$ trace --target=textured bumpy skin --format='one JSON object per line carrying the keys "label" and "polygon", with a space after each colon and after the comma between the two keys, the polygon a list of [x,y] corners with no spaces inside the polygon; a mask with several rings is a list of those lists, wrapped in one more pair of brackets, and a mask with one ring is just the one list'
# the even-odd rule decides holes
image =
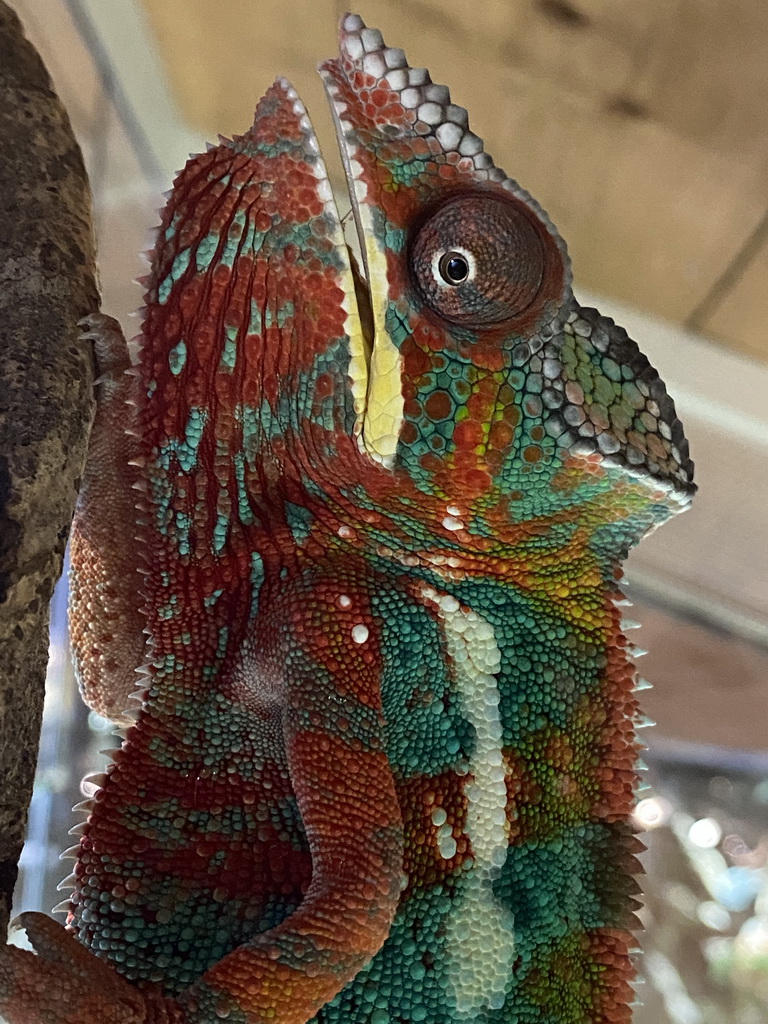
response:
{"label": "textured bumpy skin", "polygon": [[623,330],[573,299],[565,246],[539,206],[494,164],[447,93],[352,15],[342,21],[340,56],[321,67],[335,114],[361,240],[366,286],[351,263],[312,130],[293,89],[279,79],[260,103],[250,132],[192,159],[175,183],[154,250],[138,371],[119,376],[124,343],[106,317],[89,323],[104,370],[98,431],[77,521],[72,633],[86,696],[115,717],[122,715],[146,629],[148,645],[137,719],[84,809],[67,925],[81,943],[34,914],[23,921],[40,956],[9,950],[0,964],[0,1006],[14,1024],[117,1022],[390,1024],[595,1024],[629,1021],[638,842],[629,823],[638,766],[636,679],[621,621],[620,563],[636,540],[688,504],[694,487],[686,443],[661,379]]}

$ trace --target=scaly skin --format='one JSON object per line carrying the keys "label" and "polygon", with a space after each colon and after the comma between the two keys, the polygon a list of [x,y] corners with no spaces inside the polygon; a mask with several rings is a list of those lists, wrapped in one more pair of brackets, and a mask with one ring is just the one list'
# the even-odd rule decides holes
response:
{"label": "scaly skin", "polygon": [[[629,1021],[638,842],[629,825],[637,763],[635,677],[621,623],[620,562],[645,533],[688,505],[693,489],[686,442],[663,383],[623,330],[573,299],[565,246],[538,205],[492,164],[459,108],[357,18],[342,21],[340,56],[321,67],[334,108],[362,240],[370,307],[356,310],[354,276],[312,130],[291,88],[279,79],[260,102],[251,131],[192,160],[178,177],[160,229],[150,277],[138,376],[119,376],[124,343],[107,317],[89,323],[104,371],[98,428],[77,519],[73,628],[86,697],[118,717],[126,707],[126,659],[150,637],[140,712],[92,802],[77,854],[68,925],[82,945],[36,914],[24,918],[40,957],[9,949],[0,968],[0,1005],[12,1024],[116,1022],[387,1024],[391,1021],[586,1024]],[[126,398],[136,405],[130,440],[114,448],[129,416]],[[112,609],[108,624],[92,619],[100,602]],[[133,568],[140,558],[144,583],[138,600]]]}

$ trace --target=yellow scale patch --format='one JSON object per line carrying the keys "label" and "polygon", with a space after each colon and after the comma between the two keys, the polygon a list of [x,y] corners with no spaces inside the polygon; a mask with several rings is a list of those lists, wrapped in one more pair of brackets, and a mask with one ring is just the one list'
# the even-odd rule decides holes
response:
{"label": "yellow scale patch", "polygon": [[364,228],[365,256],[374,324],[374,332],[363,434],[365,449],[372,458],[386,466],[392,466],[404,418],[404,403],[401,378],[401,356],[385,328],[385,316],[388,295],[387,264],[386,258],[374,239],[372,224],[365,224],[370,218],[369,208],[362,206],[361,217]]}

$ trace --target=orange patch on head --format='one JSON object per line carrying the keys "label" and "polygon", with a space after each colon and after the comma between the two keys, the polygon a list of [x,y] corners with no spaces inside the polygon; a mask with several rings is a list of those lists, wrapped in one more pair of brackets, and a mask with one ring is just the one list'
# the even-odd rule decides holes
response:
{"label": "orange patch on head", "polygon": [[467,419],[457,424],[454,430],[453,439],[456,447],[465,450],[473,449],[482,443],[483,437],[483,431],[482,424],[471,419]]}
{"label": "orange patch on head", "polygon": [[454,408],[454,404],[449,394],[443,391],[434,391],[427,399],[425,403],[425,410],[431,420],[443,420],[449,418]]}
{"label": "orange patch on head", "polygon": [[576,490],[580,482],[577,474],[563,470],[554,474],[550,482],[551,488],[555,491],[566,492]]}
{"label": "orange patch on head", "polygon": [[511,445],[514,438],[514,425],[504,421],[496,421],[491,426],[489,434],[489,445],[493,448],[499,450],[507,450]]}
{"label": "orange patch on head", "polygon": [[538,445],[530,445],[523,450],[523,459],[530,464],[535,464],[543,457],[543,451]]}
{"label": "orange patch on head", "polygon": [[415,378],[428,372],[431,367],[431,360],[428,352],[423,349],[414,341],[413,337],[409,335],[403,340],[400,351],[403,359],[406,378]]}
{"label": "orange patch on head", "polygon": [[496,372],[503,370],[507,362],[507,353],[501,348],[493,344],[481,345],[474,343],[465,347],[474,365],[480,368]]}
{"label": "orange patch on head", "polygon": [[446,475],[446,490],[450,488],[452,480],[457,478],[460,482],[462,494],[466,500],[470,501],[486,493],[492,487],[492,479],[487,470],[478,467],[473,460],[470,464],[470,459],[474,460],[474,454],[466,458],[457,458],[455,469],[449,471]]}
{"label": "orange patch on head", "polygon": [[411,421],[405,420],[401,429],[401,440],[404,444],[409,445],[415,443],[419,436],[415,424]]}

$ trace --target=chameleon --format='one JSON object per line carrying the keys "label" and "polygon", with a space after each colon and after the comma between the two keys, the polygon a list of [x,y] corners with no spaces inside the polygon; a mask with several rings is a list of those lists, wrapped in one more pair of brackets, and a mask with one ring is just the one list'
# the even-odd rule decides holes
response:
{"label": "chameleon", "polygon": [[664,382],[622,327],[574,299],[566,245],[538,203],[494,164],[449,93],[354,14],[341,20],[339,55],[320,65],[338,136],[360,249],[349,246],[307,112],[288,81],[279,78],[260,100],[251,130],[193,157],[174,182],[152,256],[138,361],[132,366],[116,322],[97,313],[86,324],[99,366],[98,410],[72,536],[71,626],[75,661],[86,701],[126,729],[106,771],[86,784],[65,928],[36,913],[20,919],[37,954],[7,946],[0,960],[0,1008],[11,1024],[304,1024],[449,1024],[620,1024],[631,1021],[641,849],[631,817],[640,761],[638,679],[626,633],[621,562],[644,535],[690,504],[695,488],[687,441]]}

